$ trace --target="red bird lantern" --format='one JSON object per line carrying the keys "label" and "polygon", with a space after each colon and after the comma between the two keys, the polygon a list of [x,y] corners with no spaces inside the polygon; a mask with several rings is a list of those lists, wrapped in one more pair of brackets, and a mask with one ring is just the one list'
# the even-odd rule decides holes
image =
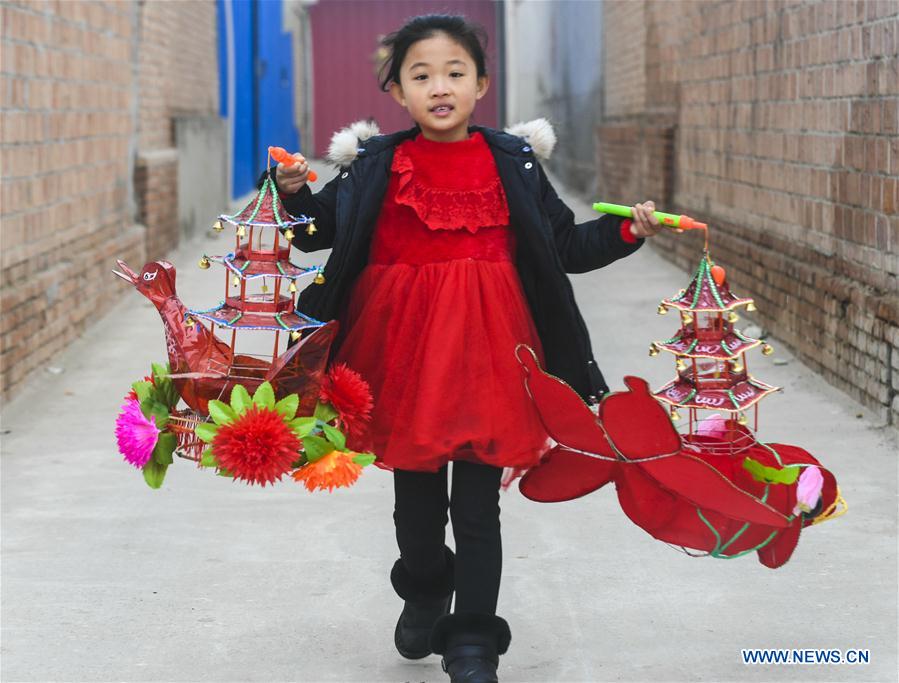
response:
{"label": "red bird lantern", "polygon": [[[738,305],[751,309],[752,300],[735,297],[728,289],[723,270],[713,265],[706,252],[688,288],[660,304],[659,311],[675,308],[681,312],[681,330],[669,340],[652,342],[651,356],[664,350],[676,355],[677,377],[653,394],[644,379],[625,376],[626,390],[605,396],[595,414],[567,384],[542,370],[532,349],[521,344],[516,350],[524,381],[548,434],[557,444],[518,483],[523,495],[538,502],[556,502],[581,497],[614,481],[621,509],[637,525],[664,542],[719,558],[733,558],[756,551],[760,562],[772,569],[783,565],[793,553],[803,528],[843,514],[847,510],[833,474],[808,452],[793,445],[760,443],[747,425],[743,410],[756,407],[759,400],[777,389],[747,375],[744,353],[761,343],[733,329]],[[685,435],[678,433],[672,421],[680,418],[677,407],[689,412]],[[707,419],[699,421],[698,411],[711,409],[721,411]]]}

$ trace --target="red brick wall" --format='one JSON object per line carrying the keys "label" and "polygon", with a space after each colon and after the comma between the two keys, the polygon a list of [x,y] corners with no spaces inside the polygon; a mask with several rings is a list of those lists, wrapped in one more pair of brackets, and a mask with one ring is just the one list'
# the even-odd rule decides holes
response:
{"label": "red brick wall", "polygon": [[140,96],[137,132],[138,151],[134,167],[134,184],[138,220],[147,227],[147,259],[158,259],[179,242],[179,231],[177,209],[178,163],[173,116],[189,114],[214,114],[218,107],[215,3],[211,0],[180,0],[176,2],[153,1],[140,4],[139,92]]}
{"label": "red brick wall", "polygon": [[159,1],[154,0],[141,4],[141,28],[139,56],[140,76],[139,147],[143,152],[175,147],[173,115],[196,113],[216,113],[218,108],[218,90],[215,4],[213,0],[197,0]]}
{"label": "red brick wall", "polygon": [[[726,268],[735,290],[757,299],[757,321],[787,343],[802,360],[892,424],[899,424],[899,188],[899,112],[899,6],[890,0],[789,2],[760,0],[739,2],[607,2],[604,26],[607,44],[623,41],[616,27],[643,15],[646,22],[642,78],[632,74],[637,58],[614,50],[606,53],[606,85],[620,84],[618,70],[643,83],[643,108],[621,107],[614,93],[606,93],[607,106],[598,130],[600,194],[628,204],[649,197],[668,210],[688,213],[711,224],[713,257]],[[697,260],[700,244],[697,237],[685,235],[657,240],[659,251],[687,268]],[[660,163],[670,156],[674,164]]]}
{"label": "red brick wall", "polygon": [[[214,2],[151,3],[86,1],[54,2],[7,0],[0,9],[0,86],[2,94],[2,136],[0,140],[0,243],[0,317],[0,393],[5,401],[16,393],[30,374],[53,362],[55,354],[122,295],[110,271],[117,256],[140,266],[147,255],[161,255],[169,238],[177,240],[177,220],[162,204],[174,204],[175,162],[164,174],[158,171],[161,154],[151,145],[172,149],[171,114],[186,111],[214,111],[217,106]],[[149,96],[150,84],[164,82],[172,95],[169,108],[138,116]],[[141,58],[149,42],[165,41],[169,55],[177,52],[176,39],[186,51],[184,60]],[[161,10],[167,25],[165,39],[154,28]],[[143,140],[140,126],[151,128],[157,131]],[[134,74],[154,70],[154,82]]]}

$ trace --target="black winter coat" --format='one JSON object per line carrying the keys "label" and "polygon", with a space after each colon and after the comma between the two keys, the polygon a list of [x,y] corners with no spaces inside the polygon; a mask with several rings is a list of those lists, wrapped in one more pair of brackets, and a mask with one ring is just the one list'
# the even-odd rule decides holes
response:
{"label": "black winter coat", "polygon": [[[577,305],[567,273],[585,273],[631,254],[643,244],[642,238],[633,245],[622,240],[619,227],[624,219],[609,214],[581,224],[574,223],[574,214],[557,195],[525,139],[490,128],[471,126],[469,131],[480,131],[491,148],[509,205],[510,223],[517,236],[516,266],[544,351],[547,371],[569,383],[586,401],[595,402],[609,390],[593,357],[588,331]],[[337,318],[352,284],[367,263],[371,238],[388,184],[395,145],[419,133],[418,126],[408,130],[359,141],[356,158],[315,195],[307,185],[293,195],[285,196],[282,203],[289,212],[313,217],[317,231],[311,236],[298,229],[292,243],[303,252],[334,248],[324,267],[325,283],[308,285],[300,294],[297,306],[303,313],[323,321]]]}

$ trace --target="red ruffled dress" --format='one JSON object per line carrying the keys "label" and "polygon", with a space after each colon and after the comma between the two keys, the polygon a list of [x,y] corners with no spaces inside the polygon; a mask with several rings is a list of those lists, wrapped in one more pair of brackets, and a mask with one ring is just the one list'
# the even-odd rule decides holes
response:
{"label": "red ruffled dress", "polygon": [[344,362],[370,382],[374,400],[370,442],[382,468],[434,472],[450,460],[467,460],[496,466],[523,469],[534,466],[549,447],[548,436],[526,391],[514,350],[519,343],[530,344],[543,364],[543,350],[514,264],[515,236],[509,225],[508,205],[492,154],[479,131],[463,141],[438,143],[420,136],[401,143],[395,150],[391,177],[372,240],[368,264],[354,284],[340,321],[342,329],[335,362]]}

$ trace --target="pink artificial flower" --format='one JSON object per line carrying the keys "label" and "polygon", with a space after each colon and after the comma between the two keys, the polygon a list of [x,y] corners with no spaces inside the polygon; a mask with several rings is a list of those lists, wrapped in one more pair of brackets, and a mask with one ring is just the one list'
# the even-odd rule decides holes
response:
{"label": "pink artificial flower", "polygon": [[718,413],[714,413],[699,421],[696,431],[696,435],[721,439],[725,439],[728,431],[727,420]]}
{"label": "pink artificial flower", "polygon": [[807,513],[814,509],[820,499],[824,481],[821,473],[818,467],[814,466],[809,466],[804,468],[799,478],[797,486],[797,503],[793,510],[793,515],[797,515],[801,512]]}
{"label": "pink artificial flower", "polygon": [[145,417],[141,411],[139,400],[128,398],[122,406],[122,411],[117,417],[115,430],[119,451],[124,457],[126,461],[138,468],[142,469],[152,456],[160,431],[152,420]]}

